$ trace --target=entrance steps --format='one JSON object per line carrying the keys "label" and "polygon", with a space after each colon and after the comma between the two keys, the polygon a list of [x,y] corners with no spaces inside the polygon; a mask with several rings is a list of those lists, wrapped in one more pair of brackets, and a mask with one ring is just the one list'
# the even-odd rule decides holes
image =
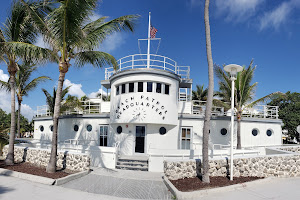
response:
{"label": "entrance steps", "polygon": [[148,171],[148,157],[144,156],[120,156],[118,159],[116,167],[118,169],[131,170],[144,171]]}

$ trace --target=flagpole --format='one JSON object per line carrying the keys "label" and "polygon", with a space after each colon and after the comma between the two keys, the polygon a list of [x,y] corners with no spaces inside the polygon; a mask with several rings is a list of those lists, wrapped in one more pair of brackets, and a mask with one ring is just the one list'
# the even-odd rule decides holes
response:
{"label": "flagpole", "polygon": [[150,36],[151,22],[151,12],[149,12],[149,17],[148,32],[148,42],[147,57],[147,68],[151,67],[150,66]]}

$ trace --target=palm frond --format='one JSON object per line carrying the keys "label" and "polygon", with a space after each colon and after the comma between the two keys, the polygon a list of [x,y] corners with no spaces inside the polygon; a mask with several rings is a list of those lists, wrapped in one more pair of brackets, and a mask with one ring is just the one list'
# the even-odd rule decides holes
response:
{"label": "palm frond", "polygon": [[9,80],[7,82],[0,80],[0,88],[6,90],[6,91],[10,91],[10,87]]}
{"label": "palm frond", "polygon": [[10,52],[23,58],[25,61],[39,63],[44,63],[49,60],[58,62],[60,60],[59,59],[51,50],[37,46],[36,46],[32,44],[21,42],[6,42],[5,45],[9,52]]}
{"label": "palm frond", "polygon": [[116,59],[111,55],[107,53],[98,51],[87,51],[83,52],[80,52],[76,54],[75,55],[75,63],[77,67],[82,67],[87,64],[91,64],[96,67],[104,67],[105,65],[109,65],[114,67],[116,69],[118,66]]}
{"label": "palm frond", "polygon": [[28,92],[29,92],[36,88],[39,83],[44,82],[47,80],[53,80],[50,77],[46,76],[41,76],[39,77],[34,79],[26,85],[21,93],[22,94],[25,96],[29,95],[28,94]]}
{"label": "palm frond", "polygon": [[136,22],[139,17],[138,15],[125,15],[127,16],[122,16],[105,23],[104,22],[107,17],[102,17],[97,20],[86,25],[83,29],[83,30],[85,37],[81,40],[79,41],[78,45],[79,49],[81,49],[90,50],[99,46],[107,37],[113,33],[114,33],[122,31],[129,31],[133,32],[136,24]]}
{"label": "palm frond", "polygon": [[276,92],[272,93],[254,101],[251,103],[245,106],[245,108],[250,108],[257,105],[257,104],[267,102],[265,101],[272,100],[274,98],[279,97],[283,97],[284,99],[285,94],[281,92],[277,91],[279,92]]}

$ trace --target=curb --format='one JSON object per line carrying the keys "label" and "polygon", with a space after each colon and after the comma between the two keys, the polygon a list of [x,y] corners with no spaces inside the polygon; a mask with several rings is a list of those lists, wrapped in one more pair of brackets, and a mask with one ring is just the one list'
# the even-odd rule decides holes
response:
{"label": "curb", "polygon": [[82,177],[90,173],[90,170],[85,170],[87,171],[84,171],[70,175],[69,175],[65,177],[60,178],[55,180],[55,185],[59,186],[60,185],[64,184],[68,182]]}
{"label": "curb", "polygon": [[90,171],[88,170],[70,175],[57,179],[55,179],[29,174],[19,172],[6,169],[0,168],[0,175],[9,176],[27,180],[34,182],[35,182],[48,185],[56,185],[58,186],[64,184],[68,182],[82,177],[88,174]]}
{"label": "curb", "polygon": [[34,182],[40,183],[48,185],[53,185],[55,183],[55,179],[54,179],[43,177],[38,176],[24,173],[19,172],[5,169],[1,168],[0,169],[0,175],[10,176],[22,179],[28,180]]}
{"label": "curb", "polygon": [[273,177],[266,178],[259,180],[257,180],[240,184],[238,184],[227,186],[209,189],[195,191],[189,192],[182,192],[177,189],[165,176],[163,176],[163,180],[165,184],[170,191],[178,200],[185,199],[197,199],[200,197],[216,193],[221,192],[225,192],[237,190],[241,189],[258,184],[268,182],[274,179]]}

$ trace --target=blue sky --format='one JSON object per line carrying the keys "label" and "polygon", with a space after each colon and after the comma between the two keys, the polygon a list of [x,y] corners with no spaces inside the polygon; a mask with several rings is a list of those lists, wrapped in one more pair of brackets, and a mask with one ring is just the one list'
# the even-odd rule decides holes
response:
{"label": "blue sky", "polygon": [[[210,8],[210,16],[213,62],[219,65],[235,63],[241,65],[248,65],[252,58],[257,66],[253,82],[258,82],[256,93],[257,98],[261,97],[276,91],[286,92],[288,91],[299,92],[299,80],[300,36],[300,0],[212,0]],[[208,85],[208,78],[205,41],[204,12],[204,0],[128,0],[124,1],[118,0],[103,0],[99,5],[92,18],[108,15],[110,19],[129,14],[139,14],[141,17],[138,22],[135,33],[120,33],[112,35],[102,44],[101,49],[110,53],[118,59],[128,55],[139,53],[137,39],[147,38],[148,12],[152,12],[152,25],[159,30],[156,36],[162,39],[158,53],[171,58],[181,65],[191,66],[191,77],[194,83],[194,88],[198,84]],[[72,66],[66,76],[66,85],[73,85],[70,93],[79,96],[84,95],[93,96],[100,88],[100,81],[104,79],[104,70],[87,66],[79,69]],[[30,117],[37,106],[45,105],[45,98],[41,88],[51,91],[53,87],[57,85],[58,73],[58,65],[50,63],[40,67],[35,76],[42,75],[47,75],[54,79],[41,85],[27,97],[24,98],[24,115]],[[11,1],[1,1],[0,16],[0,21],[4,23]],[[0,107],[9,112],[9,95],[1,90]],[[0,78],[4,80],[8,77],[5,64],[0,62]],[[142,46],[143,54],[147,51],[145,42]],[[217,80],[215,80],[215,90],[218,89]],[[155,54],[155,43],[151,52]],[[37,44],[42,45],[41,39]]]}

